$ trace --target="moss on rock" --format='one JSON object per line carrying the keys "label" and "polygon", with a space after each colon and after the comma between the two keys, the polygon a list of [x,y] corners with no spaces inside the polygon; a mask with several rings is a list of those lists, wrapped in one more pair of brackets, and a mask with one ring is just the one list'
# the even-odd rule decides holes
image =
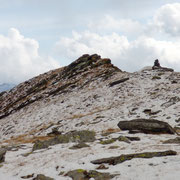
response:
{"label": "moss on rock", "polygon": [[68,133],[56,136],[53,138],[48,140],[42,141],[36,141],[34,145],[32,150],[34,151],[39,149],[43,149],[53,145],[65,143],[74,142],[82,143],[87,142],[91,142],[95,141],[96,137],[95,139],[95,132],[93,131],[83,130],[81,131],[76,131],[68,132]]}

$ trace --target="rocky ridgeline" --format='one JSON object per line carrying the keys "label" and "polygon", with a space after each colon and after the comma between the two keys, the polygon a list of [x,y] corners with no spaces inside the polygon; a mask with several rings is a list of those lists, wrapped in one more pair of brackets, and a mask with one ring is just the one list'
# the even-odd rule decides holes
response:
{"label": "rocky ridgeline", "polygon": [[89,83],[98,79],[105,80],[120,70],[116,67],[112,65],[110,59],[102,59],[98,54],[91,55],[85,54],[69,65],[65,67],[54,70],[47,72],[20,84],[8,92],[0,94],[0,119],[7,116],[13,112],[17,111],[26,106],[46,97],[53,96],[73,91],[73,89],[80,89],[84,87],[87,87]]}
{"label": "rocky ridgeline", "polygon": [[110,59],[103,59],[98,55],[84,55],[69,65],[59,69],[53,70],[22,83],[8,92],[0,94],[0,136],[1,140],[0,157],[0,172],[3,171],[20,179],[43,180],[65,180],[69,179],[76,180],[89,180],[132,179],[136,180],[153,179],[175,179],[179,177],[180,141],[179,133],[180,131],[180,73],[175,72],[171,69],[162,67],[147,67],[137,72],[132,73],[124,72],[112,65]]}

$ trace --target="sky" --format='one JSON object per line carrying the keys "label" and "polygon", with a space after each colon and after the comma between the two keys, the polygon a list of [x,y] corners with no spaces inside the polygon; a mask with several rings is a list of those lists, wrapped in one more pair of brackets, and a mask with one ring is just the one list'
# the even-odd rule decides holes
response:
{"label": "sky", "polygon": [[155,59],[159,59],[161,66],[169,67],[180,72],[180,0],[153,0],[149,1],[141,0],[64,0],[0,0],[0,84],[5,83],[10,83],[17,84],[47,71],[67,65],[79,57],[84,54],[99,54],[103,58],[110,58],[114,64],[124,71],[132,72],[140,70],[145,66],[152,66]]}

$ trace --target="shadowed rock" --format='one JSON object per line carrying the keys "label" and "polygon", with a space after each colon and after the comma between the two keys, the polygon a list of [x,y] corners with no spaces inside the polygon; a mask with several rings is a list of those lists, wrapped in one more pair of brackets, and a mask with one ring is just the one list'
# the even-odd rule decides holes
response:
{"label": "shadowed rock", "polygon": [[133,119],[135,120],[125,121],[121,121],[118,123],[118,127],[122,130],[129,130],[131,132],[139,132],[151,134],[160,134],[162,133],[173,134],[177,133],[175,131],[168,123],[161,121],[153,119]]}
{"label": "shadowed rock", "polygon": [[109,86],[111,87],[124,82],[130,79],[128,78],[123,78],[123,79],[115,81],[110,83]]}
{"label": "shadowed rock", "polygon": [[177,153],[177,152],[170,150],[169,151],[159,152],[148,152],[133,154],[129,154],[123,155],[125,154],[118,156],[114,157],[104,158],[92,161],[91,162],[91,163],[96,164],[109,163],[107,164],[114,165],[125,162],[125,161],[130,160],[136,158],[149,158],[158,157],[167,156],[176,155]]}
{"label": "shadowed rock", "polygon": [[5,159],[6,149],[2,148],[0,148],[0,163],[5,161]]}

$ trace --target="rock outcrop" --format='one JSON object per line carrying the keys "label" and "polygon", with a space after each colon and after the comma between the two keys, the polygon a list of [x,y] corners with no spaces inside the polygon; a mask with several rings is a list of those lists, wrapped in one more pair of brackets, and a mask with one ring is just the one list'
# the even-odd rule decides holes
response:
{"label": "rock outcrop", "polygon": [[100,79],[103,81],[109,78],[117,72],[122,71],[110,63],[112,61],[109,59],[102,59],[98,54],[91,55],[85,54],[69,65],[65,67],[50,71],[46,73],[40,75],[25,82],[20,84],[12,89],[8,92],[4,92],[0,97],[0,119],[7,116],[12,113],[17,111],[41,99],[73,91],[73,89],[80,89],[85,86],[98,79]]}

